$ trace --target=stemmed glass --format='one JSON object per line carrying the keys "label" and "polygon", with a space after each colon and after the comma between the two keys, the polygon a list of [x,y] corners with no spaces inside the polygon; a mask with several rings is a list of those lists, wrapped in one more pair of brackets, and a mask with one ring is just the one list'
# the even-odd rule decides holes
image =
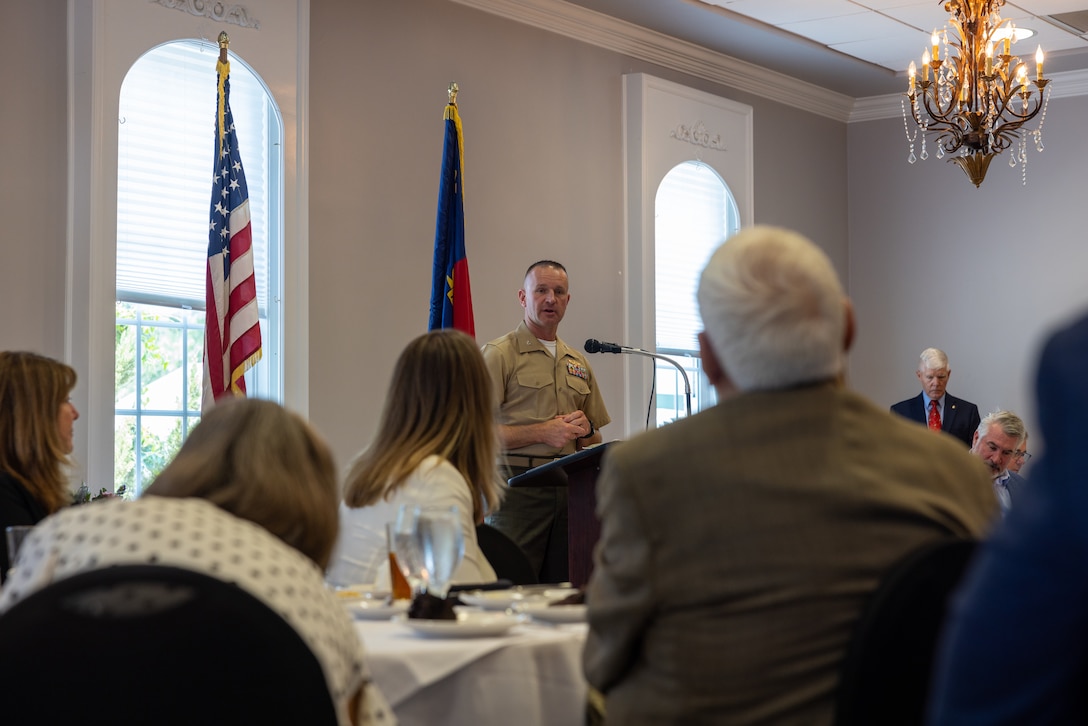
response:
{"label": "stemmed glass", "polygon": [[398,567],[412,590],[412,597],[426,590],[428,572],[424,564],[418,536],[421,507],[406,504],[400,506],[395,520],[388,525],[389,547]]}
{"label": "stemmed glass", "polygon": [[419,514],[417,529],[428,593],[442,599],[446,598],[453,575],[464,556],[464,540],[458,507],[454,505],[444,509],[425,509]]}

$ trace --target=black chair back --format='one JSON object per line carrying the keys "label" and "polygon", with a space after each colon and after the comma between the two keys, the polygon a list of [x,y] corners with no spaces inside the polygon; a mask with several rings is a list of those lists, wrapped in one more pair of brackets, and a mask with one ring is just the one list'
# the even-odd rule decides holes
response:
{"label": "black chair back", "polygon": [[855,628],[842,667],[836,707],[836,726],[915,726],[923,723],[934,652],[944,620],[949,597],[960,580],[977,545],[976,541],[947,539],[927,545],[908,555],[889,570],[867,603]]}
{"label": "black chair back", "polygon": [[528,557],[516,542],[499,530],[489,524],[479,524],[476,529],[479,547],[500,580],[508,580],[515,585],[529,585],[538,583],[538,577]]}
{"label": "black chair back", "polygon": [[199,573],[170,567],[140,565],[111,567],[82,573],[52,584],[26,597],[0,617],[0,680],[6,693],[3,722],[34,724],[145,724],[188,726],[201,723],[230,723],[337,724],[337,715],[320,662],[292,626],[264,603],[236,586]]}

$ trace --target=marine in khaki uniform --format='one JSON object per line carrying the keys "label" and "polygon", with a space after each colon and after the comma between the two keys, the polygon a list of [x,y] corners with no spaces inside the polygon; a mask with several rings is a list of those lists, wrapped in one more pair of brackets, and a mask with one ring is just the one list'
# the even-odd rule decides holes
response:
{"label": "marine in khaki uniform", "polygon": [[[498,410],[498,428],[503,450],[503,473],[506,479],[602,440],[600,428],[611,422],[592,371],[584,356],[558,338],[557,331],[570,299],[568,275],[559,262],[544,260],[530,265],[518,294],[525,318],[516,330],[486,344],[483,349]],[[567,490],[562,487],[548,488],[519,488],[509,490],[500,510],[487,520],[516,541],[528,555],[543,583],[566,580]]]}

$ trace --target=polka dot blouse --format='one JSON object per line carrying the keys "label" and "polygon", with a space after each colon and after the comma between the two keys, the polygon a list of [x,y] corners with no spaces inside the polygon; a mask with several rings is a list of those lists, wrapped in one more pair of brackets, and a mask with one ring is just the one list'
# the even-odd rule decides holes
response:
{"label": "polka dot blouse", "polygon": [[[204,500],[148,496],[135,501],[113,499],[65,509],[39,523],[23,545],[14,571],[0,594],[0,613],[46,584],[82,572],[111,565],[130,564],[156,564],[194,570],[240,586],[280,614],[301,636],[320,661],[343,724],[347,722],[346,703],[367,677],[362,645],[344,608],[333,598],[317,565],[258,525],[232,515]],[[390,715],[380,713],[384,700],[371,685],[364,700],[372,713],[363,714],[363,722],[394,723]]]}

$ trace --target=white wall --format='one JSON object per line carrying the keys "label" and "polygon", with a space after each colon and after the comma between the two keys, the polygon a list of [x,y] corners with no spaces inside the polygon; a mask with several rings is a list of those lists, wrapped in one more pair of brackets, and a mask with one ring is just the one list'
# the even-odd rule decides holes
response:
{"label": "white wall", "polygon": [[933,158],[910,166],[902,119],[855,124],[849,127],[850,291],[858,312],[859,336],[850,364],[851,383],[883,405],[915,395],[920,390],[913,374],[919,352],[930,345],[948,352],[953,372],[948,391],[978,404],[983,413],[1002,406],[1025,416],[1030,430],[1035,424],[1033,381],[1038,348],[1048,330],[1088,304],[1088,235],[1085,230],[1084,171],[1088,164],[1088,140],[1083,133],[1088,97],[1052,99],[1044,128],[1044,152],[1028,151],[1028,184],[1022,187],[1020,169],[1009,169],[1007,155],[996,157],[982,186],[976,189],[955,165]]}
{"label": "white wall", "polygon": [[65,236],[66,232],[65,189],[67,152],[66,133],[66,5],[63,0],[43,0],[31,3],[0,2],[0,27],[6,30],[4,43],[0,43],[0,149],[4,161],[0,167],[0,350],[27,349],[55,357],[64,355]]}

